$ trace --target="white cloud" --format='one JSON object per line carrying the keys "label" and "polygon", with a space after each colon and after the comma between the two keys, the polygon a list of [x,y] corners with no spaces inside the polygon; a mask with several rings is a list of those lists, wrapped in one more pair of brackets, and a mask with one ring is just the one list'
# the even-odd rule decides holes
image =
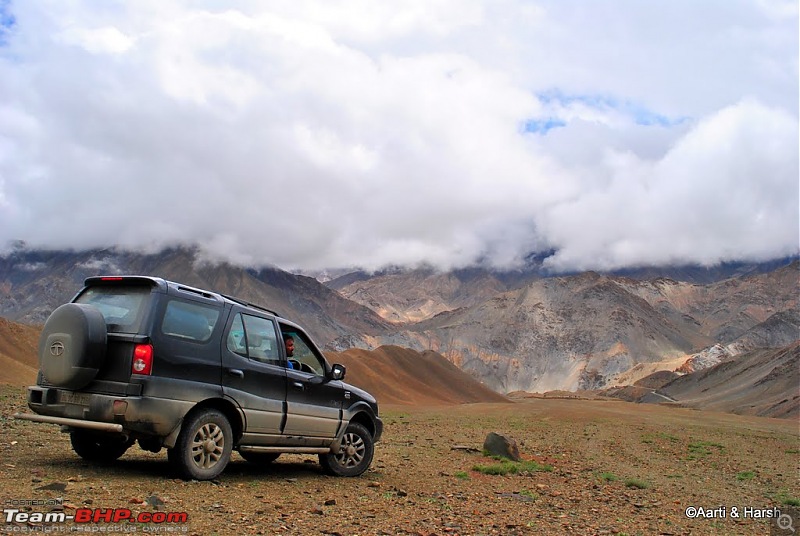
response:
{"label": "white cloud", "polygon": [[121,54],[130,50],[134,45],[134,41],[124,34],[118,29],[114,27],[93,28],[95,29],[79,28],[68,28],[55,38],[62,41],[66,45],[77,45],[82,47],[90,53],[99,54]]}
{"label": "white cloud", "polygon": [[399,5],[363,0],[333,4],[308,0],[275,5],[245,0],[223,4],[155,0],[113,4],[30,2],[6,5],[0,56],[0,243],[22,238],[31,246],[76,248],[117,245],[150,250],[182,243],[198,244],[214,256],[237,262],[309,269],[341,266],[430,263],[449,268],[482,259],[509,266],[534,249],[558,248],[549,264],[558,269],[597,268],[680,261],[704,263],[798,252],[798,116],[797,9],[793,2],[671,2],[659,6],[628,0],[613,3],[413,1]]}

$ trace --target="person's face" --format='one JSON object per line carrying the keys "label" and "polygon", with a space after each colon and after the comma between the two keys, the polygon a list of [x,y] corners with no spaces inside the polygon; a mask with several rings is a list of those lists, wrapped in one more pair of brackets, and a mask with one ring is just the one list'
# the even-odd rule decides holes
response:
{"label": "person's face", "polygon": [[294,346],[294,342],[292,339],[288,339],[285,341],[285,345],[287,356],[287,357],[291,357],[293,356]]}

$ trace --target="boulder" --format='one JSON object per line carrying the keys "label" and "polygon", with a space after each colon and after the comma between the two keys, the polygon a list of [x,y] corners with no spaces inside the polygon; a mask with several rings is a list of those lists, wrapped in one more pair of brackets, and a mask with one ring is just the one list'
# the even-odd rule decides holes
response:
{"label": "boulder", "polygon": [[517,443],[515,440],[493,432],[490,432],[487,436],[484,442],[483,447],[484,452],[491,456],[497,456],[509,459],[515,461],[520,461],[521,457]]}

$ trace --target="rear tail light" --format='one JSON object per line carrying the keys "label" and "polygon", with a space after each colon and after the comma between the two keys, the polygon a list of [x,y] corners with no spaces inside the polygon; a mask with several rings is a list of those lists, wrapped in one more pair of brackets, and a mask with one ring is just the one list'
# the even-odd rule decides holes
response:
{"label": "rear tail light", "polygon": [[137,344],[134,349],[131,374],[150,375],[152,370],[153,354],[153,346],[149,344]]}

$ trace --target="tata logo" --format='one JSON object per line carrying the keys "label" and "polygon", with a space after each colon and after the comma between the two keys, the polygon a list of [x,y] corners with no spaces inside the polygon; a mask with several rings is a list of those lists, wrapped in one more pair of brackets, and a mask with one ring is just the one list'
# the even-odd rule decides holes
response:
{"label": "tata logo", "polygon": [[62,356],[65,350],[64,344],[60,341],[56,341],[50,346],[49,350],[52,355],[58,357]]}

